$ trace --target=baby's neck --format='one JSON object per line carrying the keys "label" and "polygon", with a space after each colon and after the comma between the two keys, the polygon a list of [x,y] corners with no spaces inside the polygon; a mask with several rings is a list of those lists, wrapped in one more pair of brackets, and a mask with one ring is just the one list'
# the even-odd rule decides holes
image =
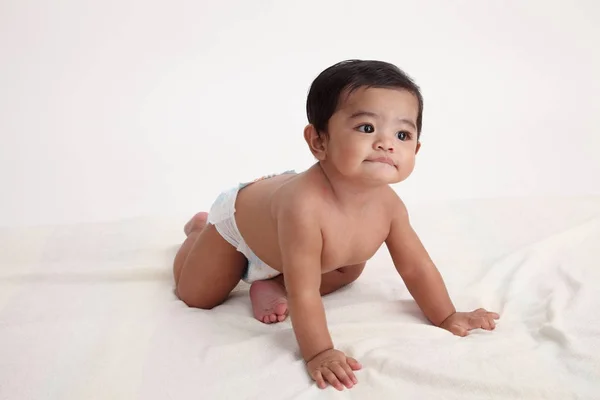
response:
{"label": "baby's neck", "polygon": [[354,208],[364,206],[367,202],[372,202],[374,197],[378,195],[381,191],[389,186],[388,184],[369,185],[362,182],[354,181],[349,179],[345,179],[334,171],[331,170],[321,163],[318,163],[314,165],[315,173],[319,175],[325,185],[330,189],[334,199],[343,207]]}

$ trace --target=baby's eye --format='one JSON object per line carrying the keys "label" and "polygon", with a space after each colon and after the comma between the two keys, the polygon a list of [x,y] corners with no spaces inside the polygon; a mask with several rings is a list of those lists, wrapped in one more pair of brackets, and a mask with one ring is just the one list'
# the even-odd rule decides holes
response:
{"label": "baby's eye", "polygon": [[402,141],[406,141],[406,140],[410,139],[410,133],[406,131],[401,131],[397,133],[397,138]]}
{"label": "baby's eye", "polygon": [[366,133],[372,133],[374,132],[374,128],[373,125],[369,124],[363,124],[356,128],[361,132]]}

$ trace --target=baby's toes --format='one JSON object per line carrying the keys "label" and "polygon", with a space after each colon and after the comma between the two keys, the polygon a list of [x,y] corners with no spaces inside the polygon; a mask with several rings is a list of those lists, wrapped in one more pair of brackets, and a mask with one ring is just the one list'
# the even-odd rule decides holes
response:
{"label": "baby's toes", "polygon": [[270,314],[269,319],[270,317],[270,322],[272,323],[277,321],[277,315],[275,314]]}
{"label": "baby's toes", "polygon": [[277,304],[273,309],[273,311],[277,316],[287,314],[287,303],[279,303],[281,304]]}
{"label": "baby's toes", "polygon": [[269,315],[265,315],[264,317],[263,315],[262,322],[266,324],[270,324],[270,320]]}

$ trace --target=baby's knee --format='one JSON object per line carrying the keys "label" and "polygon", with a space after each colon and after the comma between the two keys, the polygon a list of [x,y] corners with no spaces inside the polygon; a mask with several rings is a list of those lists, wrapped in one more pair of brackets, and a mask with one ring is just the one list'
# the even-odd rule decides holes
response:
{"label": "baby's knee", "polygon": [[220,304],[210,299],[208,299],[197,292],[193,292],[188,290],[181,290],[178,286],[175,290],[175,293],[178,298],[190,308],[195,308],[209,310],[215,307]]}

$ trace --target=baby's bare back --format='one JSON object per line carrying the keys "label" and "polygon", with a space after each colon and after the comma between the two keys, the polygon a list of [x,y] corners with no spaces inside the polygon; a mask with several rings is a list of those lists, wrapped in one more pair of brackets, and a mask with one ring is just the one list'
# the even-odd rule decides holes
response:
{"label": "baby's bare back", "polygon": [[277,214],[280,204],[289,204],[300,199],[308,199],[315,204],[314,212],[318,214],[323,242],[321,258],[321,268],[324,273],[346,266],[359,264],[366,261],[372,257],[388,236],[392,216],[393,202],[397,201],[397,197],[390,187],[383,187],[380,192],[374,193],[373,200],[353,208],[342,208],[335,198],[331,189],[319,168],[314,167],[300,174],[288,174],[280,175],[251,184],[240,191],[236,203],[236,222],[242,236],[248,245],[260,259],[273,268],[282,273],[283,269],[278,241]]}

